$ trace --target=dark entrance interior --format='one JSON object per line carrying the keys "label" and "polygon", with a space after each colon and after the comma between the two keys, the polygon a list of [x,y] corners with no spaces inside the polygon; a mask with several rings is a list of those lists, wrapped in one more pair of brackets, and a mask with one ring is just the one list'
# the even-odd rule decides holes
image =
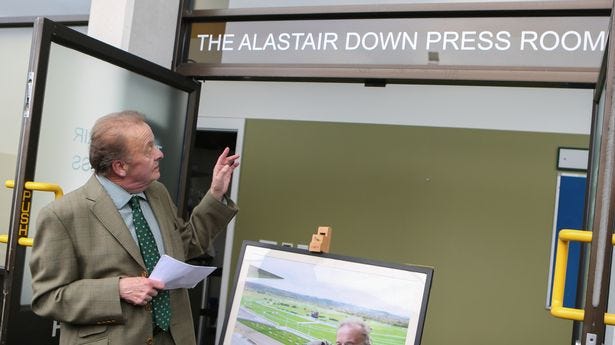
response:
{"label": "dark entrance interior", "polygon": [[[222,234],[216,238],[209,250],[209,254],[191,263],[195,264],[219,267],[206,280],[189,291],[197,336],[197,345],[211,345],[215,344],[216,329],[218,313],[218,305],[220,294],[221,278],[226,234]],[[197,130],[192,152],[189,176],[189,186],[187,206],[188,214],[192,210],[206,193],[211,183],[212,171],[218,155],[223,151],[225,147],[229,147],[231,152],[235,152],[237,133],[232,131],[206,130]]]}

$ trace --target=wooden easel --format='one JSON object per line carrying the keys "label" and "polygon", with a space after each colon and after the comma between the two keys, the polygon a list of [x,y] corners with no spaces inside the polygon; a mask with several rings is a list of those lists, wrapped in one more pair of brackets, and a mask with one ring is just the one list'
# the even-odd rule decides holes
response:
{"label": "wooden easel", "polygon": [[309,251],[319,253],[329,253],[331,241],[332,232],[332,228],[329,226],[319,226],[316,233],[312,235],[312,239],[309,245]]}

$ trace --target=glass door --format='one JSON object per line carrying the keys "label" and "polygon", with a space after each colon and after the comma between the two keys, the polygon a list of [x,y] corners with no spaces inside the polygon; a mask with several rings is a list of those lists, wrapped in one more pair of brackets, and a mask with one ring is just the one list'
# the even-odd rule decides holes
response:
{"label": "glass door", "polygon": [[161,182],[165,184],[175,201],[181,215],[185,208],[189,157],[191,144],[193,140],[200,84],[179,74],[44,18],[38,18],[34,27],[13,194],[7,256],[3,273],[3,290],[4,294],[0,344],[52,344],[58,342],[59,330],[57,322],[40,318],[31,312],[31,278],[28,266],[30,249],[18,243],[19,238],[32,238],[36,232],[36,215],[43,206],[54,199],[55,194],[25,188],[24,183],[31,181],[58,185],[64,194],[82,185],[92,174],[88,158],[89,131],[97,118],[108,113],[130,109],[144,113],[166,156],[161,162]]}
{"label": "glass door", "polygon": [[587,265],[586,284],[579,290],[585,290],[579,304],[584,304],[584,318],[582,324],[575,324],[574,339],[582,344],[612,344],[612,328],[606,334],[605,315],[608,311],[608,303],[612,277],[611,272],[613,247],[612,243],[613,227],[615,220],[615,112],[613,112],[613,56],[615,49],[612,41],[613,33],[613,13],[611,13],[611,22],[609,30],[609,42],[605,51],[598,80],[594,92],[590,155],[588,166],[589,178],[586,205],[586,229],[592,230],[592,240]]}

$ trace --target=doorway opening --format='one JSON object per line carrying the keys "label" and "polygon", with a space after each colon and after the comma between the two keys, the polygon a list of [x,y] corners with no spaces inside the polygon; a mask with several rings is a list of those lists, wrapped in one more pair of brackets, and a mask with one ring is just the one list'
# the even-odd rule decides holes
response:
{"label": "doorway opening", "polygon": [[[225,244],[228,232],[224,232],[214,239],[209,248],[206,255],[191,262],[195,264],[218,267],[205,281],[200,283],[193,289],[189,290],[195,327],[197,331],[197,345],[211,345],[215,344],[217,321],[219,310],[222,279],[222,272]],[[187,201],[187,214],[191,213],[193,209],[207,192],[211,184],[213,168],[219,155],[228,146],[232,155],[236,150],[238,132],[225,130],[196,130],[195,138],[191,153],[191,161],[189,171],[189,185]],[[231,183],[229,188],[233,188]],[[231,190],[227,191],[230,195]]]}

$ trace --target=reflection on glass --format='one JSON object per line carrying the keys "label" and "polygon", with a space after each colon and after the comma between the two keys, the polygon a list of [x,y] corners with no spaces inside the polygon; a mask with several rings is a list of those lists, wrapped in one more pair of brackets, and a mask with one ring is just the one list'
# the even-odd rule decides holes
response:
{"label": "reflection on glass", "polygon": [[590,158],[591,174],[589,182],[588,213],[587,225],[588,229],[593,229],[593,223],[595,211],[596,198],[598,179],[598,172],[600,168],[599,161],[601,144],[602,134],[602,124],[604,116],[605,89],[603,88],[599,101],[595,110],[594,128],[592,129],[593,137],[591,145],[592,145],[592,155]]}
{"label": "reflection on glass", "polygon": [[[356,5],[411,4],[442,3],[457,3],[462,2],[466,3],[501,2],[510,2],[510,0],[404,0],[384,0],[380,1],[368,0],[338,0],[334,2],[323,0],[318,0],[314,1],[310,0],[291,1],[283,0],[258,2],[245,0],[238,1],[230,0],[194,0],[192,9],[198,10],[205,9],[221,9],[244,8],[288,7],[305,6],[323,6]],[[530,1],[536,0],[517,0],[517,2]],[[543,2],[556,1],[561,0],[546,0]]]}
{"label": "reflection on glass", "polygon": [[[180,177],[179,171],[181,164],[188,97],[188,93],[150,79],[95,58],[56,44],[52,44],[49,63],[36,165],[35,181],[57,183],[67,193],[82,185],[92,174],[88,158],[90,130],[97,118],[108,113],[129,109],[144,113],[166,156],[160,163],[161,179],[173,197],[177,197]],[[37,232],[34,228],[38,211],[54,198],[50,193],[37,192],[33,197],[30,238]],[[31,298],[31,279],[29,269],[27,269],[24,280],[21,303],[29,306]],[[30,261],[28,250],[26,262]]]}
{"label": "reflection on glass", "polygon": [[88,15],[90,12],[90,8],[91,0],[65,0],[59,1],[37,0],[2,0],[0,3],[0,17],[16,17],[57,16],[80,15]]}

